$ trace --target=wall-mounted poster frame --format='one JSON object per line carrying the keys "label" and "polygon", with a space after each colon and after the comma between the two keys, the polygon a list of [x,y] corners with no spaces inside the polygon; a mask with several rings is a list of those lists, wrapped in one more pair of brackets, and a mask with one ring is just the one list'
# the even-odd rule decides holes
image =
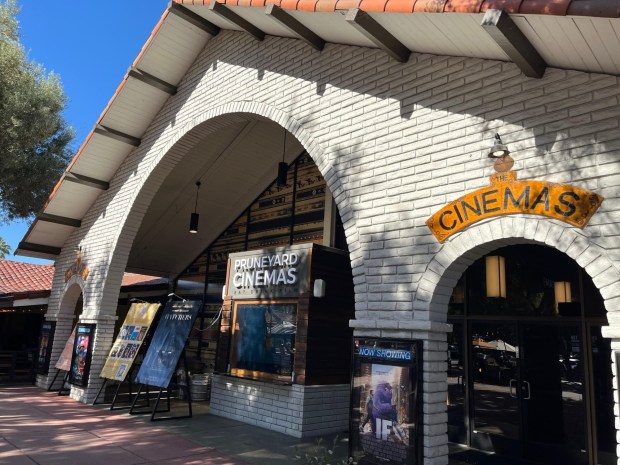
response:
{"label": "wall-mounted poster frame", "polygon": [[69,383],[78,386],[86,386],[88,382],[95,332],[96,324],[89,324],[79,323],[76,327],[75,339],[73,348],[70,371],[69,372]]}
{"label": "wall-mounted poster frame", "polygon": [[386,339],[353,338],[353,361],[350,423],[350,454],[359,465],[413,465],[421,463],[420,454],[420,436],[422,432],[421,390],[422,342]]}
{"label": "wall-mounted poster frame", "polygon": [[41,326],[37,356],[37,366],[36,370],[37,374],[47,375],[49,371],[50,362],[56,325],[56,322],[47,321],[43,321]]}
{"label": "wall-mounted poster frame", "polygon": [[272,300],[235,301],[234,306],[231,345],[230,370],[231,375],[245,378],[286,382],[291,382],[294,375],[294,366],[295,346],[297,327],[297,299]]}

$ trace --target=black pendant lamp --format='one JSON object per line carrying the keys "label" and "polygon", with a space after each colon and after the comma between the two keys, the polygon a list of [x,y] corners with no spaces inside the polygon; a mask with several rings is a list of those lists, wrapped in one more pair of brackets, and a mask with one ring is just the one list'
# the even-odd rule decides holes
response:
{"label": "black pendant lamp", "polygon": [[196,192],[195,209],[190,218],[190,223],[189,232],[194,234],[198,232],[199,214],[197,213],[198,193],[201,183],[202,182],[198,181],[196,183],[196,188],[197,188]]}
{"label": "black pendant lamp", "polygon": [[286,138],[287,132],[285,128],[284,130],[283,158],[281,163],[279,163],[278,167],[277,186],[282,187],[286,186],[287,180],[288,164],[284,160],[285,156],[286,142]]}

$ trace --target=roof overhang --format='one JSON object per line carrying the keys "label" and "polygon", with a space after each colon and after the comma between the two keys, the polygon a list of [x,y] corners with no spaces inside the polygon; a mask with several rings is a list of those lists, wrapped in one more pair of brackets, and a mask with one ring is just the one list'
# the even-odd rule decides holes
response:
{"label": "roof overhang", "polygon": [[79,150],[14,253],[18,255],[54,259],[100,194],[106,190],[122,162],[141,142],[141,138],[168,98],[175,94],[182,79],[200,52],[221,29],[242,31],[260,40],[269,35],[303,40],[318,51],[328,43],[380,48],[397,61],[406,61],[411,52],[478,58],[513,62],[528,76],[541,77],[547,67],[620,75],[620,61],[616,58],[620,45],[620,0],[575,0],[531,2],[507,0],[390,0],[375,2],[368,0],[316,0],[311,2],[244,0],[213,2],[190,0],[175,0],[168,7]]}

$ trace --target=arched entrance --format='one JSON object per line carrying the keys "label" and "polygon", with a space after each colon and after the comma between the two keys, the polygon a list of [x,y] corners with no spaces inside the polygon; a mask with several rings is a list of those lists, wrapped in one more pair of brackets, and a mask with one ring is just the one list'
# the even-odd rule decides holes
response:
{"label": "arched entrance", "polygon": [[[568,256],[552,248],[527,244],[499,248],[473,262],[463,274],[454,289],[449,303],[448,318],[453,327],[448,346],[448,407],[449,441],[472,448],[452,455],[465,461],[482,460],[486,463],[554,463],[571,464],[616,463],[610,341],[601,337],[601,327],[607,324],[604,302],[592,279]],[[499,458],[488,456],[479,451],[496,453]]]}

